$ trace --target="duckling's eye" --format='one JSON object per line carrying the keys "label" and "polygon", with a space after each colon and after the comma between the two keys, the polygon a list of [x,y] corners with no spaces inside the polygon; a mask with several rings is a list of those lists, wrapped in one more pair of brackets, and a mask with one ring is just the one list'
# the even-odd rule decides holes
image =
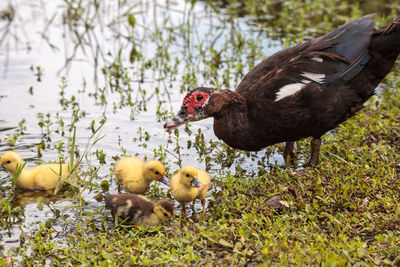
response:
{"label": "duckling's eye", "polygon": [[196,101],[200,101],[203,100],[203,95],[199,94],[196,96]]}
{"label": "duckling's eye", "polygon": [[7,163],[5,164],[10,164],[11,162],[11,160],[9,160],[5,162]]}
{"label": "duckling's eye", "polygon": [[167,217],[168,217],[168,214],[167,213],[163,213],[164,216]]}
{"label": "duckling's eye", "polygon": [[157,175],[161,174],[157,171],[153,172]]}
{"label": "duckling's eye", "polygon": [[188,174],[186,174],[186,177],[190,177],[190,175]]}

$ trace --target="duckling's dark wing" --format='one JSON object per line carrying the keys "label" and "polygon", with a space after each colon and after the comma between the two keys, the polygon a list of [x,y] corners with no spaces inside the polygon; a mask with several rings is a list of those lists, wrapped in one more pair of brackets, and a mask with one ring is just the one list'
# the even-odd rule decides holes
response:
{"label": "duckling's dark wing", "polygon": [[[247,74],[237,88],[236,92],[246,97],[249,105],[263,102],[260,98],[267,99],[274,101],[280,100],[279,96],[284,88],[292,92],[295,92],[306,86],[300,86],[303,84],[316,83],[321,90],[333,83],[344,83],[350,80],[361,71],[370,58],[369,50],[368,49],[372,35],[375,23],[373,19],[373,15],[368,15],[348,23],[325,35],[315,39],[281,51],[271,56],[259,64]],[[298,85],[298,88],[290,85]]]}
{"label": "duckling's dark wing", "polygon": [[135,218],[138,216],[142,216],[147,217],[151,215],[153,213],[154,205],[151,201],[146,199],[143,197],[138,197],[134,199],[132,199],[132,206],[130,207],[129,212],[128,214],[131,219]]}

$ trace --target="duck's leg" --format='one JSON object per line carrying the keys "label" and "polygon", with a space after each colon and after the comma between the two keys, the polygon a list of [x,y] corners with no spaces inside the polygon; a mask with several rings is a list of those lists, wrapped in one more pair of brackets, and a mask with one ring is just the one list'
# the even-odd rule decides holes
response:
{"label": "duck's leg", "polygon": [[191,208],[193,213],[195,213],[195,200],[191,202]]}
{"label": "duck's leg", "polygon": [[206,202],[205,199],[201,199],[202,207],[202,214],[205,215],[206,215],[206,211],[205,206]]}
{"label": "duck's leg", "polygon": [[119,184],[118,185],[118,186],[117,190],[118,188],[118,193],[121,193],[121,186],[123,185]]}
{"label": "duck's leg", "polygon": [[186,204],[182,203],[182,212],[181,210],[182,215],[185,215],[186,211],[185,205]]}
{"label": "duck's leg", "polygon": [[283,155],[285,162],[285,163],[289,165],[294,163],[294,142],[286,142],[286,144],[284,150]]}
{"label": "duck's leg", "polygon": [[310,160],[307,165],[308,167],[315,168],[318,162],[319,155],[321,143],[321,139],[320,138],[316,138],[314,137],[311,141],[311,156]]}

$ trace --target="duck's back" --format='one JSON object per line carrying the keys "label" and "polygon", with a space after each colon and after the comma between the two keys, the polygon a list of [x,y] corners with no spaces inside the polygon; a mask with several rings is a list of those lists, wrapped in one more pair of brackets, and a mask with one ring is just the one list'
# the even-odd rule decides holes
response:
{"label": "duck's back", "polygon": [[56,188],[58,179],[65,180],[70,174],[69,162],[62,164],[46,164],[40,165],[30,169],[29,168],[23,169],[20,176],[17,181],[17,186],[18,186],[24,189],[33,190],[47,190]]}
{"label": "duck's back", "polygon": [[198,198],[203,199],[206,197],[208,190],[209,185],[211,180],[211,177],[209,173],[205,171],[199,169],[198,172],[198,179],[201,184],[201,186],[199,190]]}
{"label": "duck's back", "polygon": [[[360,72],[370,57],[368,48],[374,31],[374,24],[373,15],[368,15],[343,25],[337,29],[320,37],[314,39],[280,51],[272,55],[248,72],[237,88],[236,92],[246,97],[250,104],[258,102],[263,98],[276,101],[280,90],[285,86],[290,84],[311,82],[323,86],[328,85],[340,79],[348,81]],[[321,75],[319,76],[306,75],[311,73]]]}
{"label": "duck's back", "polygon": [[151,216],[152,212],[153,212],[154,204],[143,196],[134,194],[129,194],[122,194],[106,195],[105,198],[106,208],[110,209],[113,216],[118,217],[120,221],[124,221],[131,224],[140,224],[144,220]]}
{"label": "duck's back", "polygon": [[123,183],[131,181],[135,181],[139,180],[143,178],[143,167],[145,162],[141,159],[136,157],[126,157],[118,161],[115,167],[115,172],[116,178],[118,183]]}

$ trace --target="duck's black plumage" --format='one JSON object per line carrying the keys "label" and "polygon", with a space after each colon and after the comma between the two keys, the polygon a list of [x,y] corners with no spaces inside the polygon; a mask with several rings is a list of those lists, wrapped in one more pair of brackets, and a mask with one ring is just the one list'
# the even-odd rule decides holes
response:
{"label": "duck's black plumage", "polygon": [[[285,49],[271,56],[259,64],[247,74],[235,91],[248,99],[255,99],[262,96],[268,99],[274,100],[279,89],[288,84],[299,82],[305,78],[302,74],[304,72],[327,74],[322,86],[326,86],[339,79],[344,80],[348,80],[355,76],[370,57],[368,50],[369,45],[373,31],[374,23],[372,19],[373,15],[369,15],[351,22],[340,27],[336,30],[320,37],[293,47]],[[320,57],[325,61],[319,62],[312,59],[316,57]]]}
{"label": "duck's black plumage", "polygon": [[333,31],[322,36],[276,53],[260,63],[247,74],[234,92],[227,90],[217,90],[209,88],[197,88],[188,93],[184,100],[178,116],[167,122],[165,128],[169,130],[187,121],[199,120],[210,116],[214,117],[214,131],[217,137],[223,140],[232,147],[245,150],[258,150],[270,145],[281,142],[287,142],[284,157],[293,153],[293,141],[312,136],[312,156],[309,164],[314,167],[317,163],[321,136],[355,114],[372,95],[379,82],[390,72],[400,51],[400,16],[381,29],[374,30],[375,23],[372,15],[367,15],[344,25]]}

